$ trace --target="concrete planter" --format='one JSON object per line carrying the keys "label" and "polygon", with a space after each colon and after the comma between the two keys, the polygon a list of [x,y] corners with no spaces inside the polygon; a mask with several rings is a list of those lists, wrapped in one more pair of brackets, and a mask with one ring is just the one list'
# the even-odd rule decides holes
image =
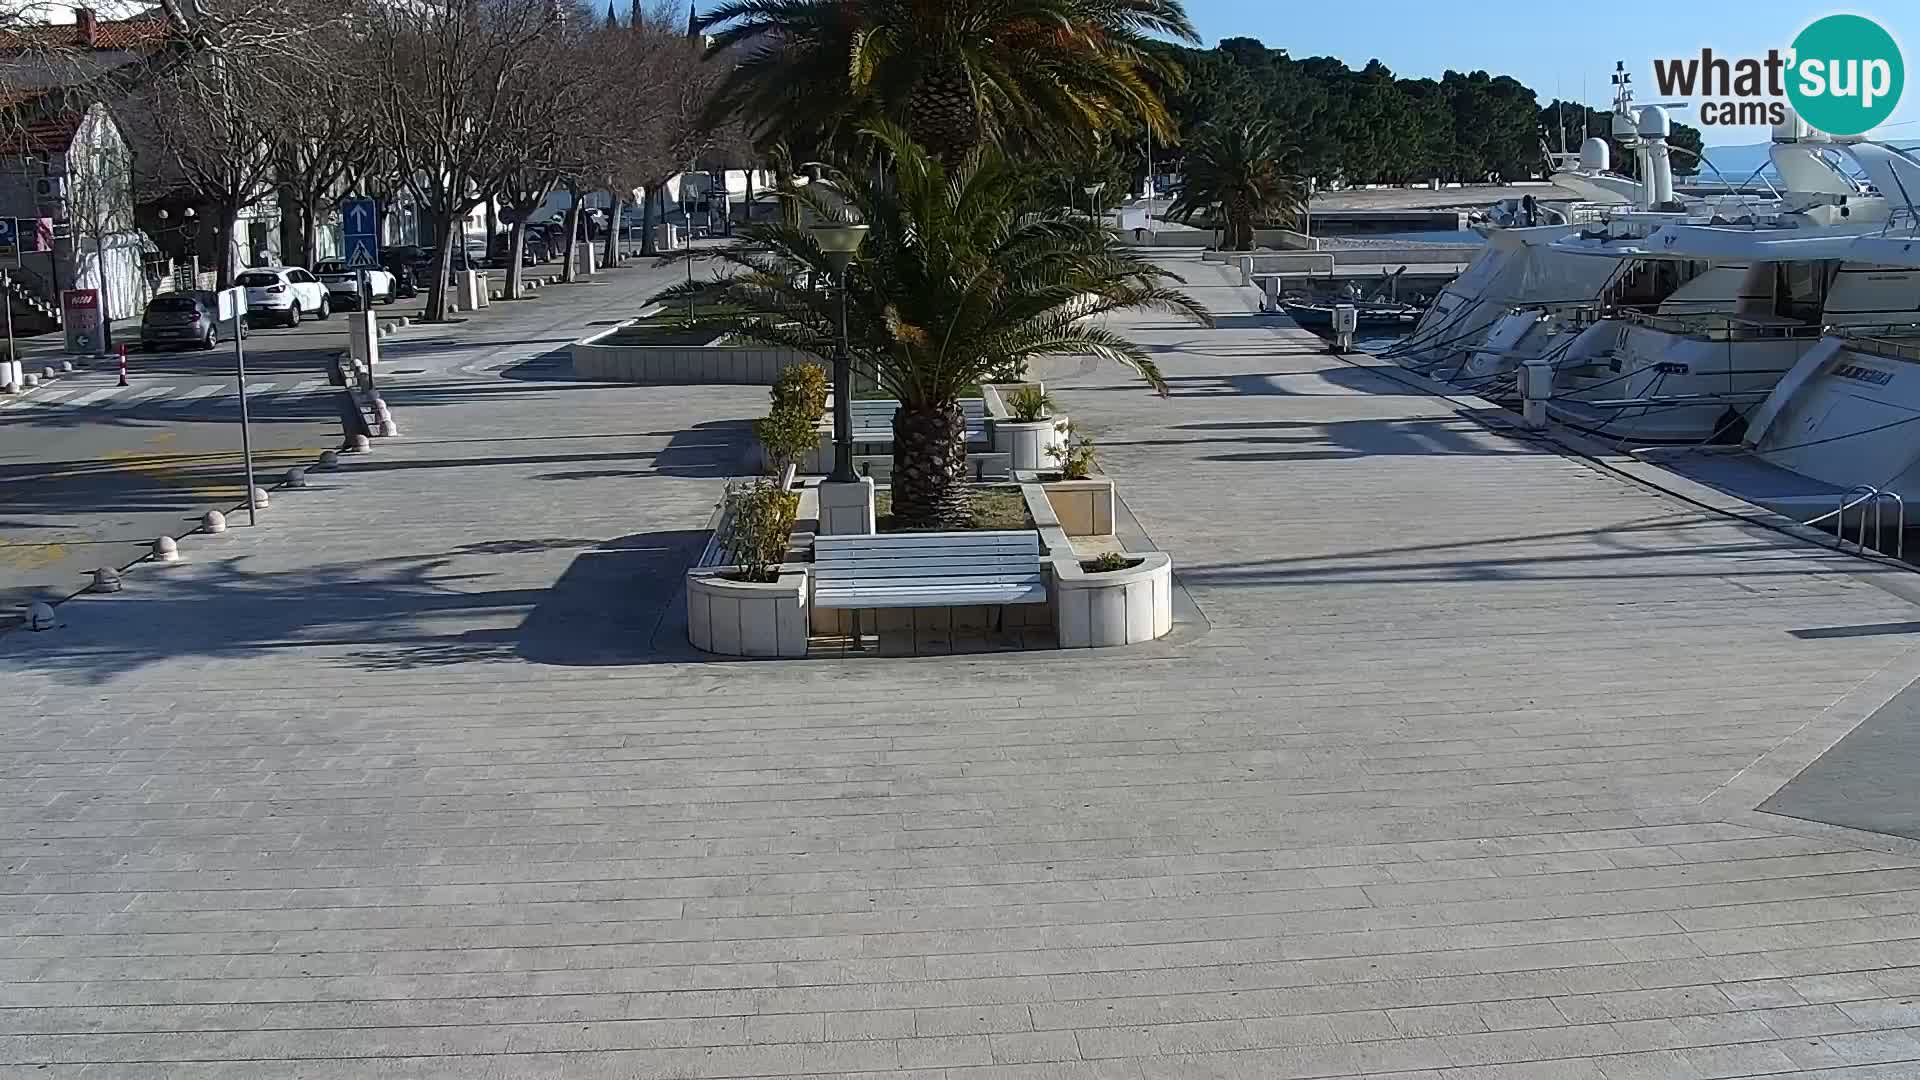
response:
{"label": "concrete planter", "polygon": [[1084,570],[1077,555],[1051,559],[1054,578],[1054,620],[1060,648],[1099,648],[1141,643],[1167,635],[1172,627],[1171,559],[1163,552],[1150,552],[1129,556],[1142,562],[1125,570],[1097,573]]}
{"label": "concrete planter", "polygon": [[820,358],[791,350],[722,341],[702,346],[684,345],[623,345],[603,343],[635,319],[576,342],[571,347],[574,373],[578,378],[641,384],[691,385],[704,384],[772,385],[787,367],[803,363],[822,364]]}
{"label": "concrete planter", "polygon": [[1114,484],[1110,478],[1094,477],[1089,479],[1045,481],[1041,486],[1059,524],[1069,536],[1109,536],[1114,534],[1115,504]]}
{"label": "concrete planter", "polygon": [[765,583],[735,581],[722,576],[734,568],[716,567],[688,571],[686,575],[689,643],[706,652],[727,656],[802,658],[806,655],[808,640],[808,574],[804,568],[784,568],[777,582]]}
{"label": "concrete planter", "polygon": [[1039,471],[1057,467],[1059,462],[1052,452],[1062,447],[1066,435],[1059,429],[1068,423],[1066,415],[1056,414],[1040,421],[1022,422],[997,418],[993,421],[993,450],[1010,455],[1012,469],[1016,471]]}

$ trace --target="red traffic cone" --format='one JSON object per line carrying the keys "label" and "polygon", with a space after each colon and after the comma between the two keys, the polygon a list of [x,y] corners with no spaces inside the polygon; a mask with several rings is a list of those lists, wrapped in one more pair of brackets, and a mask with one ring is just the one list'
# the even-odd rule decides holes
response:
{"label": "red traffic cone", "polygon": [[127,348],[124,344],[118,348],[118,385],[124,387],[129,385],[127,375]]}

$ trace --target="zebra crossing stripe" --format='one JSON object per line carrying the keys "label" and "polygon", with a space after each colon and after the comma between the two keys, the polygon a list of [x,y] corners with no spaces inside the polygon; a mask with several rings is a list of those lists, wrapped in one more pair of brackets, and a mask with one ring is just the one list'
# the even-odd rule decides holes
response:
{"label": "zebra crossing stripe", "polygon": [[199,385],[188,391],[169,400],[168,405],[180,405],[189,404],[203,398],[220,394],[229,389],[229,383],[208,383]]}
{"label": "zebra crossing stripe", "polygon": [[78,407],[95,404],[120,393],[124,388],[117,385],[111,385],[82,395],[65,402],[67,406]]}

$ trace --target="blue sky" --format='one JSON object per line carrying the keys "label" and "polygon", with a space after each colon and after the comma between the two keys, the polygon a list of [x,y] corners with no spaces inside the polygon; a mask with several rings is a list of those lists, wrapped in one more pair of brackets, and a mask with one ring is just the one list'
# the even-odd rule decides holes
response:
{"label": "blue sky", "polygon": [[[1188,11],[1207,46],[1226,36],[1249,36],[1299,56],[1333,55],[1358,68],[1374,57],[1406,77],[1436,77],[1449,68],[1510,74],[1535,89],[1543,104],[1557,95],[1576,101],[1585,77],[1587,101],[1601,109],[1611,102],[1610,74],[1617,59],[1626,61],[1640,101],[1657,100],[1652,73],[1653,58],[1697,56],[1702,46],[1733,57],[1764,55],[1768,47],[1785,48],[1805,24],[1826,13],[1849,12],[1875,19],[1901,43],[1909,81],[1890,123],[1875,133],[1892,141],[1920,143],[1920,88],[1913,85],[1920,62],[1920,4],[1912,0],[1884,0],[1841,6],[1783,0],[1618,0],[1592,7],[1527,0],[1481,0],[1457,4],[1388,0],[1357,4],[1307,4],[1257,0],[1187,0]],[[1701,127],[1709,146],[1765,141],[1765,128]],[[1700,127],[1692,110],[1681,110],[1676,117]]]}

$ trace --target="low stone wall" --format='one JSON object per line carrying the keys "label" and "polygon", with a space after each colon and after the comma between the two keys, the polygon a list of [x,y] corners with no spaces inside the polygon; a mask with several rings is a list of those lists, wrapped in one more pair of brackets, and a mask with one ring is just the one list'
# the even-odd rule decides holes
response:
{"label": "low stone wall", "polygon": [[1110,536],[1114,534],[1114,486],[1110,478],[1099,477],[1080,480],[1043,481],[1041,487],[1060,527],[1070,536]]}
{"label": "low stone wall", "polygon": [[1142,561],[1139,565],[1123,570],[1095,573],[1083,569],[1077,556],[1053,559],[1053,601],[1056,632],[1060,648],[1100,648],[1142,643],[1167,635],[1172,629],[1171,559],[1163,552],[1151,552],[1129,555]]}
{"label": "low stone wall", "polygon": [[786,367],[803,363],[824,364],[819,358],[795,351],[755,345],[717,343],[705,346],[663,346],[602,344],[630,321],[574,343],[571,348],[574,373],[577,378],[640,384],[690,385],[700,384],[772,385]]}
{"label": "low stone wall", "polygon": [[777,582],[765,583],[736,581],[723,576],[730,568],[721,567],[690,571],[686,577],[689,642],[705,652],[728,656],[801,658],[806,655],[808,644],[808,573],[803,566],[784,566]]}

